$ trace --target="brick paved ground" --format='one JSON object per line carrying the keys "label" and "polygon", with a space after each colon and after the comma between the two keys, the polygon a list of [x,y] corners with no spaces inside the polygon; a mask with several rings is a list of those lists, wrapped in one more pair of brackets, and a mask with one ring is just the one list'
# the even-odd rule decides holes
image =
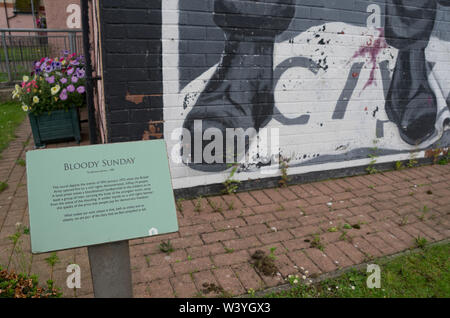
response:
{"label": "brick paved ground", "polygon": [[[430,243],[450,238],[450,181],[448,177],[450,166],[433,165],[409,169],[294,186],[184,201],[179,204],[178,217],[180,229],[179,233],[130,241],[133,285],[135,297],[190,297],[203,295],[204,283],[212,283],[222,287],[227,293],[235,295],[245,294],[249,289],[263,289],[285,283],[284,279],[287,275],[305,273],[310,277],[361,263],[377,257],[396,253],[415,246],[415,237],[424,236]],[[25,167],[16,163],[17,158],[24,158],[26,151],[32,148],[29,125],[26,121],[17,132],[18,137],[2,154],[0,161],[0,181],[6,181],[9,186],[0,196],[0,264],[8,265],[12,269],[38,274],[42,282],[52,277],[58,286],[62,287],[65,296],[93,297],[87,249],[81,248],[56,253],[61,261],[52,270],[45,260],[49,254],[31,256],[29,236],[24,235],[15,249],[8,237],[14,233],[17,221],[29,226],[28,216]],[[274,277],[268,277],[258,272],[250,263],[251,256],[257,249],[275,253],[279,274]],[[65,268],[70,262],[80,265],[82,272],[82,289],[75,291],[67,289],[65,282],[67,275]],[[175,251],[169,255],[159,251],[159,244],[170,239]],[[357,228],[343,229],[344,224],[352,225]],[[315,240],[322,250],[310,245]],[[51,147],[74,145],[65,143]],[[218,294],[210,293],[204,296],[214,296]],[[85,144],[88,137],[84,134]]]}

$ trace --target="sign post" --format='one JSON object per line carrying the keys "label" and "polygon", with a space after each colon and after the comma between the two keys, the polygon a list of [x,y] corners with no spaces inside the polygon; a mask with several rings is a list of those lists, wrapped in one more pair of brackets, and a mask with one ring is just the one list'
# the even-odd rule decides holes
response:
{"label": "sign post", "polygon": [[27,155],[27,169],[31,244],[33,254],[87,246],[94,288],[95,297],[132,297],[132,290],[129,249],[128,240],[178,231],[175,202],[173,194],[166,147],[164,140],[133,142],[29,151]]}
{"label": "sign post", "polygon": [[130,258],[128,241],[121,241],[112,243],[90,246],[88,248],[89,260],[90,264],[94,290],[94,296],[98,298],[133,298],[130,262]]}

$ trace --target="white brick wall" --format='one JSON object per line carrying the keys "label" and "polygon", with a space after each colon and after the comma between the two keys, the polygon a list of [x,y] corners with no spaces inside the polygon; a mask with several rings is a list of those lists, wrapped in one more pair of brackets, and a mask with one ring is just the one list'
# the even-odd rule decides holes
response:
{"label": "white brick wall", "polygon": [[[297,15],[295,23],[277,38],[273,58],[273,67],[277,75],[277,67],[289,60],[304,57],[321,64],[326,56],[328,69],[320,69],[315,73],[304,67],[292,67],[274,80],[274,91],[275,105],[286,118],[295,118],[305,114],[310,116],[308,124],[286,125],[273,118],[265,128],[278,128],[280,132],[280,148],[282,155],[294,158],[290,161],[289,175],[367,165],[371,160],[368,156],[374,147],[383,154],[376,159],[378,163],[410,159],[413,151],[417,157],[423,157],[425,149],[436,146],[436,142],[441,141],[440,147],[449,147],[448,139],[440,140],[444,134],[443,121],[450,116],[446,101],[450,93],[450,43],[437,34],[437,26],[430,40],[426,52],[428,62],[435,63],[427,78],[437,99],[439,117],[436,122],[436,134],[418,145],[411,145],[401,140],[396,124],[389,121],[385,109],[385,93],[389,87],[391,80],[383,81],[380,65],[385,63],[387,73],[391,77],[396,64],[398,50],[388,46],[380,50],[376,56],[376,68],[374,74],[374,82],[366,87],[372,67],[371,56],[367,54],[361,57],[354,57],[359,49],[372,46],[377,39],[384,41],[382,30],[340,21],[319,23],[302,32],[296,30],[293,25],[305,22]],[[195,11],[180,16],[178,0],[164,0],[162,4],[163,85],[164,91],[164,133],[170,155],[178,141],[170,139],[174,129],[182,127],[185,118],[217,68],[216,63],[194,78],[182,89],[179,83],[181,71],[180,56],[190,53],[182,48],[191,44],[215,47],[219,41],[208,38],[207,33],[218,32],[208,19],[203,21],[201,17],[213,13]],[[170,160],[174,189],[224,182],[230,172],[203,172],[195,170],[182,163],[178,164]],[[338,0],[331,9],[303,6],[301,12],[314,12],[311,18],[321,15],[337,16],[349,20],[354,16],[356,20],[366,19],[370,14],[363,9],[378,1],[346,1],[341,9]],[[356,77],[357,83],[348,99],[345,114],[342,119],[333,119],[333,114],[348,80]],[[204,33],[204,39],[189,43],[181,43],[189,40],[180,38],[180,31],[196,24],[199,36]],[[235,175],[240,180],[256,179],[268,177],[255,167]],[[443,12],[436,16],[437,23],[450,24],[447,9],[440,8]],[[351,70],[354,63],[363,63],[362,69],[356,74],[352,74]],[[377,123],[383,125],[383,137],[377,136]],[[184,103],[186,95],[191,95],[189,104]],[[325,45],[318,44],[319,39],[324,39]]]}

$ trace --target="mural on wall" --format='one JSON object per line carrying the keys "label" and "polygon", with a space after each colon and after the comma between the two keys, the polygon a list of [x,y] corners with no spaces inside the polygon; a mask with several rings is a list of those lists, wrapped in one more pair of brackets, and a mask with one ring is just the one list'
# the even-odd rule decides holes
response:
{"label": "mural on wall", "polygon": [[[272,152],[290,159],[290,173],[301,173],[368,164],[368,156],[376,149],[379,163],[410,158],[412,151],[422,157],[425,149],[450,146],[450,76],[450,37],[447,32],[450,21],[450,0],[412,1],[391,0],[361,1],[357,4],[350,0],[325,2],[322,7],[304,5],[302,0],[243,1],[223,0],[196,2],[196,8],[188,1],[171,0],[163,3],[164,118],[165,136],[172,159],[172,171],[175,188],[222,182],[231,162],[240,162],[241,179],[261,178],[261,169],[272,163],[257,156],[250,164],[243,160],[259,141],[262,131],[276,130],[278,141],[271,145]],[[227,132],[229,128],[245,130],[245,146],[229,152]],[[164,12],[178,12],[177,20]],[[208,152],[215,160],[201,156]]]}
{"label": "mural on wall", "polygon": [[435,124],[437,116],[437,100],[428,81],[425,52],[427,46],[434,27],[438,1],[444,6],[450,6],[450,0],[412,1],[405,1],[389,0],[386,10],[386,19],[385,34],[388,44],[399,50],[396,64],[386,100],[385,109],[389,119],[398,126],[401,138],[407,143],[413,145],[422,143],[435,133]]}
{"label": "mural on wall", "polygon": [[[245,130],[253,128],[257,131],[269,122],[273,114],[274,105],[273,84],[273,58],[275,37],[287,29],[295,12],[294,0],[287,0],[274,3],[255,2],[251,5],[245,2],[229,1],[215,1],[213,15],[215,24],[222,29],[225,35],[225,41],[223,53],[219,64],[184,121],[184,127],[190,131],[192,137],[187,144],[194,145],[194,120],[202,120],[202,136],[208,128],[215,128],[219,129],[223,138],[222,145],[222,152],[225,156],[222,161],[226,162],[226,155],[234,156],[233,161],[240,161],[242,153],[228,154],[226,148],[226,128],[241,128]],[[249,141],[242,150],[247,152]],[[208,145],[208,140],[203,143],[203,148]],[[253,26],[264,26],[257,29]]]}

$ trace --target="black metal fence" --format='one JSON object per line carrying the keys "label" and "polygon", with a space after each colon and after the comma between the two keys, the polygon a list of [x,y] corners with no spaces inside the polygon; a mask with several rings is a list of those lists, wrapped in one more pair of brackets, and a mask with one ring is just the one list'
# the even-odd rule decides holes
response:
{"label": "black metal fence", "polygon": [[62,52],[66,50],[72,53],[83,54],[82,30],[78,29],[0,29],[0,82],[11,82],[21,79],[23,75],[28,75],[31,71],[33,63],[43,57],[54,57],[61,56]]}

